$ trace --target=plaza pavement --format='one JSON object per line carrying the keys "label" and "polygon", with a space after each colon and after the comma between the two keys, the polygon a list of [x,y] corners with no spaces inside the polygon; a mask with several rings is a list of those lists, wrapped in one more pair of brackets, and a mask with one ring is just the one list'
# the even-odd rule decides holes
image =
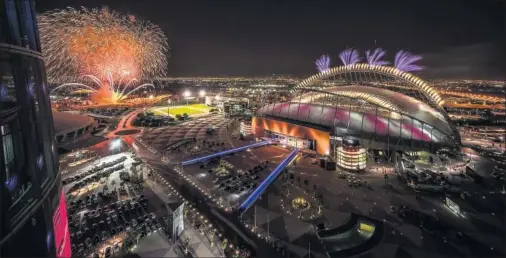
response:
{"label": "plaza pavement", "polygon": [[[185,221],[185,228],[176,243],[171,243],[166,235],[160,232],[147,237],[141,240],[134,251],[142,257],[183,257],[185,256],[183,252],[184,248],[182,243],[184,239],[189,239],[189,254],[193,257],[221,257],[222,255],[217,245],[212,246],[207,238],[199,233],[197,231],[188,221]],[[170,203],[179,202],[177,198],[166,190],[163,185],[153,181],[150,179],[146,179],[146,182],[149,187],[158,197],[162,201],[162,205]]]}
{"label": "plaza pavement", "polygon": [[[396,179],[391,177],[387,182],[392,184],[393,188],[387,188],[382,174],[372,173],[366,173],[358,177],[372,185],[372,190],[362,187],[349,188],[345,179],[339,179],[336,172],[326,171],[316,166],[300,160],[295,167],[295,174],[302,176],[301,182],[305,179],[309,180],[309,195],[313,184],[317,184],[318,190],[324,196],[324,205],[322,216],[312,221],[302,221],[296,218],[297,214],[289,215],[279,207],[286,192],[281,192],[281,179],[271,187],[256,204],[256,223],[265,236],[268,227],[271,235],[279,239],[289,249],[293,250],[300,257],[308,256],[308,243],[311,242],[312,257],[316,255],[324,255],[324,251],[318,241],[314,233],[314,224],[323,223],[329,228],[341,226],[349,219],[351,212],[385,222],[386,232],[381,243],[370,251],[358,257],[495,257],[500,254],[496,250],[504,250],[504,236],[505,228],[500,216],[485,212],[461,206],[467,217],[463,218],[458,217],[443,205],[443,201],[441,197],[424,196],[421,200],[416,200],[414,192]],[[432,234],[425,231],[418,226],[406,222],[391,211],[390,206],[397,206],[402,204],[407,205],[426,214],[432,215],[446,222],[450,228],[449,232],[445,235],[436,233]],[[477,239],[463,242],[455,236],[458,230]],[[255,209],[251,208],[246,215],[249,223],[254,224],[253,214]],[[295,188],[305,188],[303,182],[300,187],[295,180]],[[290,198],[296,198],[295,194]]]}

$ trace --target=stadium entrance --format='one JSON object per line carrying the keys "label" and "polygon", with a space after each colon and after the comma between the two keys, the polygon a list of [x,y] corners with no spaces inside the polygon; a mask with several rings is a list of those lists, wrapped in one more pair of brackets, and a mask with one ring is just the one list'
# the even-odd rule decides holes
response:
{"label": "stadium entrance", "polygon": [[316,150],[316,142],[315,140],[299,138],[297,137],[289,136],[274,132],[267,130],[263,131],[267,137],[279,140],[281,144],[302,149],[308,149],[317,151]]}

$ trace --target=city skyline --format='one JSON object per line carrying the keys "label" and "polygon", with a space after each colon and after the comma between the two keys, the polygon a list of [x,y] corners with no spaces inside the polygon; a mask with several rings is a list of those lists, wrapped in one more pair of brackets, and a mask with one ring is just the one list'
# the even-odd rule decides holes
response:
{"label": "city skyline", "polygon": [[[37,13],[55,9],[84,6],[89,8],[106,6],[125,15],[133,15],[140,19],[148,20],[160,26],[167,36],[171,50],[168,66],[168,76],[254,76],[277,75],[308,76],[316,72],[314,61],[323,54],[329,54],[332,66],[339,64],[339,52],[347,48],[355,48],[363,55],[365,50],[381,47],[387,51],[384,59],[391,61],[397,51],[404,49],[424,57],[419,64],[428,68],[419,74],[428,78],[469,79],[501,79],[502,73],[501,33],[504,29],[504,15],[500,11],[504,4],[498,1],[455,2],[449,1],[403,3],[395,0],[379,3],[322,3],[314,6],[300,3],[249,1],[234,3],[227,1],[198,2],[128,1],[88,1],[74,0],[70,1],[37,2]],[[469,53],[465,48],[473,48]]]}

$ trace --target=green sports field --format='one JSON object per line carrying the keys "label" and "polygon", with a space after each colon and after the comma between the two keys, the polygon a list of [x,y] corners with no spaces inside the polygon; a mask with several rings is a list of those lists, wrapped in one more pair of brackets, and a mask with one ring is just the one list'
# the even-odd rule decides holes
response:
{"label": "green sports field", "polygon": [[207,106],[204,104],[193,104],[189,105],[175,106],[166,107],[168,106],[162,107],[158,107],[148,110],[152,112],[156,115],[167,115],[167,111],[169,110],[170,114],[170,116],[175,117],[177,114],[182,115],[185,113],[189,115],[190,116],[194,115],[207,114],[211,108]]}

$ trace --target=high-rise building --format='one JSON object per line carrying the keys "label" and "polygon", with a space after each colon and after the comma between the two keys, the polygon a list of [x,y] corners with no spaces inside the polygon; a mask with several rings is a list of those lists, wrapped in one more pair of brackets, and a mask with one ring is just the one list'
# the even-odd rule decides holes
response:
{"label": "high-rise building", "polygon": [[0,0],[0,146],[0,227],[0,257],[69,257],[71,253],[65,201],[65,195],[62,193],[54,140],[54,129],[43,57],[42,58],[33,0]]}

